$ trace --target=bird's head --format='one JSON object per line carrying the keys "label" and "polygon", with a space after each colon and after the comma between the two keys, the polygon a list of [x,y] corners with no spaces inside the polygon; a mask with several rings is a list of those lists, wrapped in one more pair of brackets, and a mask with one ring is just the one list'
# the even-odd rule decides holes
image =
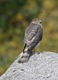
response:
{"label": "bird's head", "polygon": [[41,24],[42,22],[40,19],[36,18],[34,18],[31,23],[37,24]]}

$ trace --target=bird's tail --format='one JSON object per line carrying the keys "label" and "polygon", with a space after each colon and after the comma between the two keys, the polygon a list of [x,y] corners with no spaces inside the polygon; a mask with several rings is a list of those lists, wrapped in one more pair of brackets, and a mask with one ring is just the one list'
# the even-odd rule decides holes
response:
{"label": "bird's tail", "polygon": [[25,44],[23,49],[23,53],[20,57],[19,61],[17,62],[22,63],[28,61],[28,60],[33,53],[32,52],[28,47],[27,44]]}

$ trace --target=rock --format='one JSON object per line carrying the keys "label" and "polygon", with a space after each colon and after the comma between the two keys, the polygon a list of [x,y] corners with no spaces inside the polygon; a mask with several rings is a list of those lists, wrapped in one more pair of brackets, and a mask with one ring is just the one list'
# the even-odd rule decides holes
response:
{"label": "rock", "polygon": [[58,54],[57,54],[53,52],[43,52],[39,54],[37,53],[32,55],[28,61],[29,62],[23,63],[18,63],[19,57],[18,55],[18,57],[9,68],[0,78],[0,80],[58,80]]}

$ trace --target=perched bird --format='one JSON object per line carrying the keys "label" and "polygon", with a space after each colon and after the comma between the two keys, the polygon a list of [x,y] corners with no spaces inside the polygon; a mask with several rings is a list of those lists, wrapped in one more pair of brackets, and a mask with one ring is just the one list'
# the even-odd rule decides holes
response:
{"label": "perched bird", "polygon": [[26,28],[24,39],[24,47],[23,52],[18,62],[21,62],[19,63],[28,61],[29,58],[32,54],[32,50],[39,44],[42,39],[43,33],[43,28],[41,24],[41,20],[37,19],[39,18],[35,18],[31,21],[30,25]]}

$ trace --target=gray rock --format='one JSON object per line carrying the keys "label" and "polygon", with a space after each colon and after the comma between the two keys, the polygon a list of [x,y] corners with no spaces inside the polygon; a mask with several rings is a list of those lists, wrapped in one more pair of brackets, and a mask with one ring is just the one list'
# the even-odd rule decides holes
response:
{"label": "gray rock", "polygon": [[39,54],[38,53],[34,54],[30,57],[29,61],[25,63],[18,63],[19,57],[18,55],[18,57],[14,62],[8,69],[0,78],[0,80],[58,80],[58,54],[57,54],[53,52],[43,52]]}

